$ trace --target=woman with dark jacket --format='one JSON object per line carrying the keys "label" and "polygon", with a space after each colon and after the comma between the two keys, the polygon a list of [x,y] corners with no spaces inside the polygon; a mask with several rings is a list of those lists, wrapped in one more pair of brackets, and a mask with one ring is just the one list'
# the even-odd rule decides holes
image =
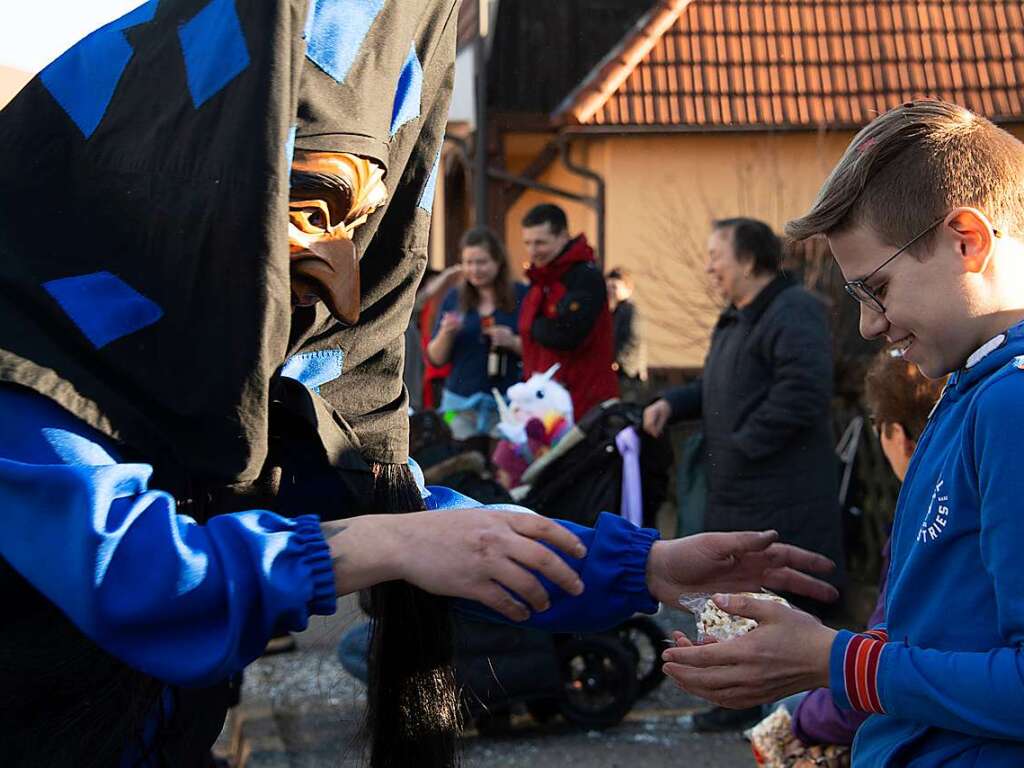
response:
{"label": "woman with dark jacket", "polygon": [[[650,433],[658,436],[669,422],[701,418],[708,478],[708,496],[704,530],[778,529],[782,539],[842,561],[841,521],[838,503],[837,471],[831,422],[832,366],[830,335],[823,303],[781,272],[781,241],[765,223],[740,217],[715,222],[709,239],[706,272],[728,305],[715,326],[701,379],[666,393],[644,411],[644,427]],[[740,725],[757,715],[716,710],[697,719],[697,727],[709,730]],[[844,572],[838,570],[833,583],[840,586]],[[804,605],[809,611],[818,612],[822,606]]]}

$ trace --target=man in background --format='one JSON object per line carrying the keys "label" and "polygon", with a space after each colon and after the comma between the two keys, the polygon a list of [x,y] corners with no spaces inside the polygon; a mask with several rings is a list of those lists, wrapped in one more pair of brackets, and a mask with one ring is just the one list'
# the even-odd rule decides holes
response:
{"label": "man in background", "polygon": [[619,395],[618,381],[613,366],[613,342],[612,323],[603,276],[595,261],[594,254],[584,235],[570,237],[566,213],[554,204],[542,204],[531,209],[522,221],[524,243],[531,262],[527,275],[531,286],[521,309],[519,332],[522,339],[524,378],[547,370],[556,363],[560,366],[556,377],[571,393],[576,421],[580,420],[591,408]]}

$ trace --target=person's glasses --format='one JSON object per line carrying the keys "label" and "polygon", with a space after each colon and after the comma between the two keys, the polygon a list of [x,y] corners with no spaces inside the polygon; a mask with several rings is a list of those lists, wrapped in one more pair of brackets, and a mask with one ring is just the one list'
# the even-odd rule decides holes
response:
{"label": "person's glasses", "polygon": [[856,301],[867,306],[879,314],[885,314],[886,310],[884,305],[879,297],[867,284],[873,276],[929,233],[945,219],[944,215],[932,223],[926,228],[901,247],[869,274],[862,278],[846,282],[844,286],[847,293]]}

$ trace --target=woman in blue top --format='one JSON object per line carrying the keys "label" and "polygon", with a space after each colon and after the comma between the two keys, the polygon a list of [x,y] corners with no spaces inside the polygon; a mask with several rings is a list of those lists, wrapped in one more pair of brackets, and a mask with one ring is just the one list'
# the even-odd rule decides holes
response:
{"label": "woman in blue top", "polygon": [[520,305],[527,288],[510,280],[507,253],[496,235],[486,227],[469,230],[464,236],[460,245],[464,282],[445,297],[428,351],[431,362],[438,367],[451,362],[453,367],[442,394],[440,410],[458,414],[451,426],[457,440],[489,435],[497,420],[497,406],[491,391],[494,387],[503,393],[521,378],[521,343],[516,331]]}

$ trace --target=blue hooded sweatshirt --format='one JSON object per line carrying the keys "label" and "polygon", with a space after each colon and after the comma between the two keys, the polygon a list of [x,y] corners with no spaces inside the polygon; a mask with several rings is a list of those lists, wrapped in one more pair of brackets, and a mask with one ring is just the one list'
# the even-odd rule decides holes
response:
{"label": "blue hooded sweatshirt", "polygon": [[830,671],[832,692],[838,705],[875,713],[861,728],[854,743],[854,766],[980,766],[994,768],[1024,765],[1024,471],[1018,461],[1024,453],[1024,322],[984,344],[951,378],[918,444],[900,494],[893,531],[885,626],[863,635],[840,632],[833,645]]}

